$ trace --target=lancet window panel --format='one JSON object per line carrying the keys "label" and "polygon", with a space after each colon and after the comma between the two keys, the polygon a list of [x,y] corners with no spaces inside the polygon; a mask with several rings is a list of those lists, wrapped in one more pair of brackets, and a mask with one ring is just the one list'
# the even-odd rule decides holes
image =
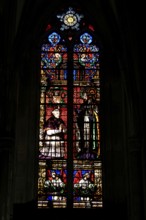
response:
{"label": "lancet window panel", "polygon": [[[79,15],[71,6],[66,12],[57,16],[60,22],[60,28],[55,31],[50,28],[41,46],[40,59],[40,121],[38,155],[38,209],[61,208],[101,208],[103,204],[102,197],[102,166],[100,126],[100,51],[95,39],[95,35],[88,27],[85,31],[77,32],[82,29],[82,24],[83,14]],[[68,202],[72,197],[72,203]]]}

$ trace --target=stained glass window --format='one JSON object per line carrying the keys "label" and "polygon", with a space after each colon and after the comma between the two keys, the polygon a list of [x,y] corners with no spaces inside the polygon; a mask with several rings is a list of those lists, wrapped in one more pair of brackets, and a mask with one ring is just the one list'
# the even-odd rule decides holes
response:
{"label": "stained glass window", "polygon": [[57,208],[99,208],[103,206],[102,197],[102,161],[100,141],[100,59],[100,53],[99,46],[96,40],[93,25],[85,23],[84,15],[78,11],[70,7],[56,16],[56,26],[52,30],[53,24],[48,24],[46,30],[46,34],[41,46],[40,59],[40,119],[38,157],[38,208],[42,209]]}

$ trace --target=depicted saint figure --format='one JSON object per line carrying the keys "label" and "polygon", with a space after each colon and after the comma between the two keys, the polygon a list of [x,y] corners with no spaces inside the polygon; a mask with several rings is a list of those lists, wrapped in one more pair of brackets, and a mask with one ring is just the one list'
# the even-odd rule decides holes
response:
{"label": "depicted saint figure", "polygon": [[44,190],[51,193],[50,197],[49,195],[50,200],[49,198],[49,203],[48,203],[50,207],[52,206],[52,202],[55,201],[61,201],[63,199],[62,194],[64,193],[65,189],[65,184],[62,180],[59,174],[54,171],[52,171],[51,176],[50,178],[49,176],[49,179],[45,181],[44,186]]}
{"label": "depicted saint figure", "polygon": [[44,186],[45,189],[52,192],[59,192],[64,190],[65,186],[65,184],[61,179],[58,174],[57,175],[55,171],[52,171],[52,178],[48,180],[45,181]]}
{"label": "depicted saint figure", "polygon": [[83,159],[87,158],[88,159],[90,158],[95,159],[96,156],[97,158],[98,140],[99,131],[98,128],[98,107],[96,99],[92,96],[88,96],[86,92],[84,92],[83,97],[83,102],[78,109],[76,107],[77,120],[77,124],[79,131],[79,148],[80,152],[79,153],[79,157]]}
{"label": "depicted saint figure", "polygon": [[65,152],[65,148],[64,135],[66,132],[67,131],[65,123],[60,117],[60,109],[57,108],[52,111],[52,116],[46,121],[44,125],[45,139],[45,144],[40,150],[41,156],[43,156],[47,158],[57,158],[64,157]]}
{"label": "depicted saint figure", "polygon": [[93,193],[97,190],[97,186],[95,186],[95,184],[91,182],[90,175],[90,173],[89,172],[85,172],[82,176],[82,177],[79,181],[78,183],[74,184],[74,188],[76,196],[82,196],[80,197],[82,201],[88,201],[92,199],[92,197]]}

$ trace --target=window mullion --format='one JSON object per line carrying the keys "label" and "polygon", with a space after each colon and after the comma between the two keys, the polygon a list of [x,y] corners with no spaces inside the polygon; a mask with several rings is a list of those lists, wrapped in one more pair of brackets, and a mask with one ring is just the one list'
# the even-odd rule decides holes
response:
{"label": "window mullion", "polygon": [[68,72],[68,77],[67,81],[68,89],[68,112],[67,119],[68,133],[67,150],[67,201],[67,208],[73,208],[73,150],[70,149],[73,149],[73,53],[72,46],[69,41],[68,50],[68,64],[67,68]]}

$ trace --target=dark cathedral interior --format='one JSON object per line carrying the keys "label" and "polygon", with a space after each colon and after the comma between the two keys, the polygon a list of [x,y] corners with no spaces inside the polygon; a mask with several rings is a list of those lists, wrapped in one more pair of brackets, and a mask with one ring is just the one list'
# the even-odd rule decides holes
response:
{"label": "dark cathedral interior", "polygon": [[[76,219],[89,216],[97,219],[128,220],[146,220],[146,162],[145,158],[146,152],[146,136],[144,131],[145,125],[145,94],[144,90],[145,86],[142,49],[144,44],[143,37],[143,6],[138,2],[121,1],[111,0],[98,0],[82,1],[64,0],[60,1],[38,0],[0,0],[0,49],[1,53],[0,66],[0,94],[1,98],[0,117],[0,219],[5,220],[26,219],[38,217],[39,219],[64,218],[72,216]],[[61,8],[70,6],[81,8],[86,14],[88,18],[94,25],[97,31],[98,37],[102,45],[101,68],[102,77],[101,86],[101,120],[102,118],[101,135],[103,166],[103,208],[99,210],[71,210],[68,216],[67,210],[37,210],[36,206],[37,190],[37,182],[38,154],[37,150],[38,142],[38,131],[39,125],[38,121],[39,109],[39,46],[43,33],[44,29],[53,15]]]}

